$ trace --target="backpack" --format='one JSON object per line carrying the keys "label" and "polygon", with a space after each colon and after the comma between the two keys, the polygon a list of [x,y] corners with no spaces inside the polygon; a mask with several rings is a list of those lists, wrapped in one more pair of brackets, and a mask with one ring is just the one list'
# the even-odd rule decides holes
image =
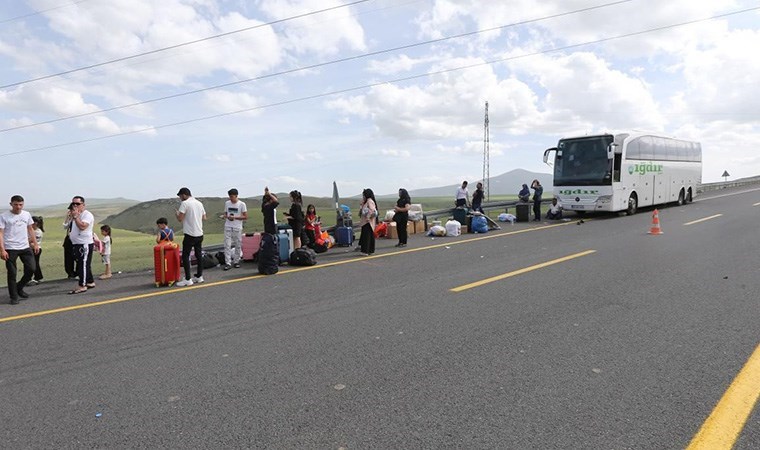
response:
{"label": "backpack", "polygon": [[258,258],[258,271],[260,274],[269,275],[276,274],[279,269],[279,251],[277,242],[274,235],[267,233],[262,233],[259,252],[257,254]]}

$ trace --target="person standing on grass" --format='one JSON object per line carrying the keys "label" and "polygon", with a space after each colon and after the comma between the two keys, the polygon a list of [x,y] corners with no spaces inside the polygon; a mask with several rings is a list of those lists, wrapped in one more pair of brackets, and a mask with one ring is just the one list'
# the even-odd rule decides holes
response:
{"label": "person standing on grass", "polygon": [[484,212],[482,208],[482,204],[485,196],[483,185],[481,182],[478,182],[476,186],[476,190],[473,195],[472,200],[472,207],[473,211],[477,211],[484,215]]}
{"label": "person standing on grass", "polygon": [[455,197],[455,207],[467,207],[470,203],[469,193],[467,187],[469,183],[465,180],[462,184],[460,188],[458,188]]}
{"label": "person standing on grass", "polygon": [[75,196],[72,200],[65,225],[70,227],[70,237],[72,244],[72,251],[75,262],[75,268],[78,278],[78,286],[68,294],[77,294],[85,292],[90,288],[95,288],[94,278],[92,273],[93,235],[94,215],[85,209],[85,199],[81,196]]}
{"label": "person standing on grass", "polygon": [[238,199],[238,190],[233,188],[228,191],[229,200],[225,201],[225,212],[223,216],[225,220],[224,233],[224,247],[225,263],[223,270],[228,270],[232,267],[239,268],[241,255],[242,243],[243,221],[247,220],[248,216],[246,204],[242,201]]}
{"label": "person standing on grass", "polygon": [[102,280],[108,279],[112,277],[111,266],[111,250],[112,246],[111,227],[108,225],[104,225],[100,227],[102,238],[103,250],[101,254],[101,260],[105,266],[105,270],[103,274],[98,277]]}
{"label": "person standing on grass", "polygon": [[[39,253],[39,248],[32,225],[33,221],[30,213],[23,210],[24,200],[21,195],[13,195],[10,200],[11,210],[0,214],[0,258],[5,261],[7,272],[7,283],[10,299],[10,304],[15,305],[19,303],[19,298],[29,298],[23,288],[32,278],[36,268],[34,255]],[[22,278],[17,281],[17,259],[21,259],[24,269]]]}
{"label": "person standing on grass", "polygon": [[[183,226],[183,231],[184,235],[182,249],[182,255],[185,272],[185,279],[174,284],[179,287],[190,286],[196,283],[203,283],[202,245],[203,237],[203,225],[202,221],[206,219],[206,212],[202,203],[193,197],[188,187],[182,187],[177,194],[181,201],[180,207],[175,213],[177,219]],[[197,273],[191,277],[191,264],[190,251],[194,250],[197,261]]]}

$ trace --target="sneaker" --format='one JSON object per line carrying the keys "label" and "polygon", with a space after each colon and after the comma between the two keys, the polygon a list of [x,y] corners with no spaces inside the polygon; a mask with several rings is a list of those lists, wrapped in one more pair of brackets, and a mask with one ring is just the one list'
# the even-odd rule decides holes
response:
{"label": "sneaker", "polygon": [[30,280],[27,284],[27,286],[33,286],[38,284],[38,281],[36,280]]}
{"label": "sneaker", "polygon": [[175,283],[176,286],[181,287],[191,286],[193,285],[193,281],[192,280],[184,279]]}
{"label": "sneaker", "polygon": [[19,302],[18,298],[14,299],[11,299],[10,302],[11,305],[18,305],[19,303]]}
{"label": "sneaker", "polygon": [[198,284],[205,282],[202,276],[196,276],[192,278],[192,282]]}
{"label": "sneaker", "polygon": [[228,264],[224,264],[226,265],[223,265],[222,269],[225,271],[230,270],[231,266]]}
{"label": "sneaker", "polygon": [[241,267],[240,263],[236,263],[232,266],[235,268],[239,268]]}
{"label": "sneaker", "polygon": [[18,297],[20,297],[22,299],[27,299],[29,296],[24,290],[20,289],[18,291],[17,289]]}

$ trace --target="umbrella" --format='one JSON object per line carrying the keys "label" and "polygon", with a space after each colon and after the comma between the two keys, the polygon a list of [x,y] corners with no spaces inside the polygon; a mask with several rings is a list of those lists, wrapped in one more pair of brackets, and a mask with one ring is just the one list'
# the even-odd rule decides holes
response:
{"label": "umbrella", "polygon": [[339,200],[339,197],[337,185],[335,181],[333,183],[333,189],[332,198],[333,202],[335,205],[336,211],[340,213],[341,211]]}

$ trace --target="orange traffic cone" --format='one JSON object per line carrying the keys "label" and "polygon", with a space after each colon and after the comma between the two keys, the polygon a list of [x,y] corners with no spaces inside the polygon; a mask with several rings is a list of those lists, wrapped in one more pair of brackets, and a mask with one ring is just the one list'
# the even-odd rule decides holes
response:
{"label": "orange traffic cone", "polygon": [[658,211],[656,208],[653,213],[652,226],[650,229],[649,234],[655,235],[659,235],[663,234],[660,225]]}

